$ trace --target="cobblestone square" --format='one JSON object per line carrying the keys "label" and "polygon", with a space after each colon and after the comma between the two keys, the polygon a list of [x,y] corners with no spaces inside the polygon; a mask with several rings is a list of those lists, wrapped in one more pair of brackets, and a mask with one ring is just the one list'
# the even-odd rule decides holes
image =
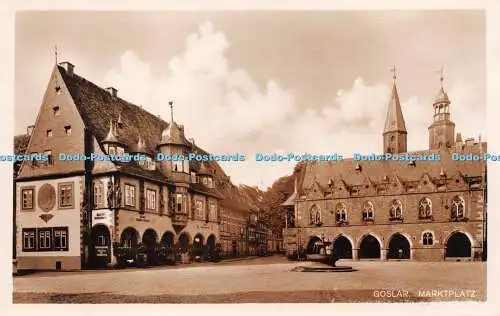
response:
{"label": "cobblestone square", "polygon": [[294,267],[312,264],[307,262],[289,262],[280,257],[270,257],[244,260],[230,263],[215,263],[142,269],[71,272],[50,272],[14,277],[14,303],[213,303],[288,302],[306,303],[331,302],[398,302],[486,300],[486,264],[475,262],[456,262],[340,261],[338,265],[351,266],[357,271],[347,273],[317,272],[291,272]]}

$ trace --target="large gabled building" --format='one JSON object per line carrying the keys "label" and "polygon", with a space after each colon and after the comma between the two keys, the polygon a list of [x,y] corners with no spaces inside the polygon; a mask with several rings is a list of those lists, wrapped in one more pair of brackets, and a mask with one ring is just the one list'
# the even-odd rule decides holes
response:
{"label": "large gabled building", "polygon": [[[459,133],[455,134],[455,126],[450,116],[450,100],[442,85],[432,105],[432,121],[428,129],[429,137],[429,148],[418,152],[407,152],[407,131],[396,85],[394,81],[383,133],[383,154],[404,156],[406,160],[376,160],[379,155],[367,155],[365,161],[355,157],[338,161],[310,161],[302,163],[295,175],[295,191],[282,205],[288,209],[285,241],[288,253],[304,251],[311,253],[332,252],[343,258],[356,259],[403,259],[436,261],[448,259],[459,260],[484,259],[486,254],[486,163],[481,157],[486,151],[486,143],[469,138],[464,141]],[[458,161],[453,158],[454,154],[464,157],[474,155],[482,159],[475,161]],[[429,160],[437,156],[439,160]]]}
{"label": "large gabled building", "polygon": [[[116,261],[115,250],[126,248],[134,251],[141,247],[151,254],[160,246],[177,249],[181,253],[190,253],[193,248],[207,247],[212,251],[220,241],[219,226],[223,204],[231,207],[230,198],[219,189],[232,185],[228,177],[216,162],[156,160],[157,154],[169,155],[194,153],[208,154],[185,137],[183,126],[175,123],[173,114],[168,122],[119,97],[116,88],[103,89],[75,73],[73,64],[64,61],[54,67],[35,122],[26,135],[15,136],[14,143],[16,154],[41,154],[48,159],[44,161],[24,161],[14,166],[15,255],[19,269],[56,269],[67,270],[112,264]],[[126,154],[140,155],[144,160],[129,162],[85,159],[81,157],[114,155],[121,156]],[[74,158],[64,160],[63,155]]]}

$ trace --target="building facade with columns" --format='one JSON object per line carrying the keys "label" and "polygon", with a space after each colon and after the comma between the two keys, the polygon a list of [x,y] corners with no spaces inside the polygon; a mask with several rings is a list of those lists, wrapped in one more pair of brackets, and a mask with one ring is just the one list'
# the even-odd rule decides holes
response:
{"label": "building facade with columns", "polygon": [[[220,206],[228,197],[221,194],[220,187],[230,185],[229,178],[215,161],[158,160],[159,154],[164,156],[196,154],[207,155],[205,151],[186,138],[183,126],[174,121],[173,112],[168,122],[119,97],[116,88],[103,89],[75,73],[73,65],[67,61],[54,66],[35,124],[26,135],[17,135],[14,141],[16,154],[39,155],[44,159],[16,163],[14,173],[15,192],[14,201],[15,247],[18,269],[52,269],[69,270],[113,264],[116,260],[115,252],[117,248],[136,251],[138,247],[145,248],[147,253],[153,254],[159,247],[173,248],[183,253],[189,253],[195,248],[207,247],[212,251],[219,242]],[[136,161],[112,160],[110,156],[123,157],[127,155],[140,158]]]}
{"label": "building facade with columns", "polygon": [[[455,125],[451,119],[451,102],[441,83],[441,87],[433,103],[429,108],[429,148],[419,151],[407,152],[407,131],[394,77],[383,134],[383,157],[387,154],[405,158],[405,160],[380,159],[380,155],[374,155],[363,160],[355,157],[338,161],[309,161],[302,164],[295,176],[295,191],[282,205],[288,210],[284,241],[288,254],[305,250],[307,253],[332,252],[342,258],[355,260],[364,259],[387,260],[394,259],[430,261],[451,260],[478,260],[486,258],[486,162],[481,158],[486,151],[486,143],[472,138],[463,140],[460,133],[455,133]],[[475,156],[480,157],[478,161],[456,161],[456,155],[466,159]]]}

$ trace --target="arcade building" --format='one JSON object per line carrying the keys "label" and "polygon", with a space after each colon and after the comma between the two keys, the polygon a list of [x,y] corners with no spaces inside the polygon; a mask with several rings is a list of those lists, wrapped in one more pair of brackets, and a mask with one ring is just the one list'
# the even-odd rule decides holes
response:
{"label": "arcade building", "polygon": [[[40,153],[48,157],[47,161],[25,161],[15,166],[14,182],[15,188],[14,206],[15,218],[15,254],[18,269],[43,269],[72,270],[116,264],[116,248],[135,251],[140,246],[152,255],[159,247],[174,249],[182,254],[191,253],[193,249],[206,247],[211,252],[219,242],[219,229],[222,195],[218,188],[219,179],[228,179],[219,165],[211,161],[203,163],[184,161],[156,160],[157,153],[170,154],[207,153],[185,137],[183,126],[174,121],[173,110],[169,123],[143,109],[120,98],[115,88],[102,88],[76,74],[70,62],[55,64],[34,125],[29,128],[27,135],[15,136],[16,153],[36,154]],[[75,160],[59,160],[60,153],[89,156],[93,153],[100,155],[142,154],[147,159],[134,162]]]}
{"label": "arcade building", "polygon": [[[429,149],[408,153],[419,156],[435,154],[441,156],[439,161],[420,160],[396,161],[383,160],[379,161],[346,159],[342,161],[307,161],[295,173],[295,191],[281,206],[287,208],[287,227],[283,236],[287,253],[333,253],[341,258],[348,259],[441,261],[446,260],[486,260],[486,163],[482,161],[452,161],[452,153],[481,155],[486,152],[486,143],[472,138],[463,140],[460,133],[455,133],[455,124],[451,119],[451,102],[443,87],[443,80],[441,76],[441,86],[429,111]],[[394,81],[383,133],[383,153],[407,154],[407,133],[394,76]]]}

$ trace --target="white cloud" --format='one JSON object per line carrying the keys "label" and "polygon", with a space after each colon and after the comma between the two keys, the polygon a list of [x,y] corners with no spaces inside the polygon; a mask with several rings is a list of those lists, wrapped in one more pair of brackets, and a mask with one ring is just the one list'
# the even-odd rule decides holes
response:
{"label": "white cloud", "polygon": [[[255,152],[271,153],[278,152],[340,153],[350,157],[353,152],[380,152],[382,148],[382,133],[391,87],[381,83],[367,85],[362,78],[357,78],[352,86],[338,91],[332,98],[332,102],[316,109],[300,110],[293,94],[282,87],[274,80],[269,80],[264,91],[259,90],[258,85],[244,69],[229,69],[226,53],[231,44],[223,33],[214,29],[211,23],[207,22],[199,27],[198,33],[189,35],[184,53],[171,59],[169,64],[156,70],[161,75],[153,75],[149,64],[130,51],[124,53],[121,58],[121,68],[108,71],[106,78],[107,83],[118,88],[121,96],[165,118],[170,116],[167,104],[169,100],[175,100],[175,120],[185,125],[186,136],[195,138],[197,144],[214,153],[230,153],[239,152],[247,155],[247,161],[242,163],[220,163],[234,182],[267,186],[280,177],[291,173],[295,164],[279,162],[273,163],[255,162]],[[409,150],[427,148],[427,128],[431,121],[432,107],[412,95],[401,103],[409,135]],[[457,108],[469,99],[473,91],[459,88],[452,90]],[[473,108],[461,106],[454,117],[469,118]],[[476,127],[482,126],[480,114],[475,116]]]}

